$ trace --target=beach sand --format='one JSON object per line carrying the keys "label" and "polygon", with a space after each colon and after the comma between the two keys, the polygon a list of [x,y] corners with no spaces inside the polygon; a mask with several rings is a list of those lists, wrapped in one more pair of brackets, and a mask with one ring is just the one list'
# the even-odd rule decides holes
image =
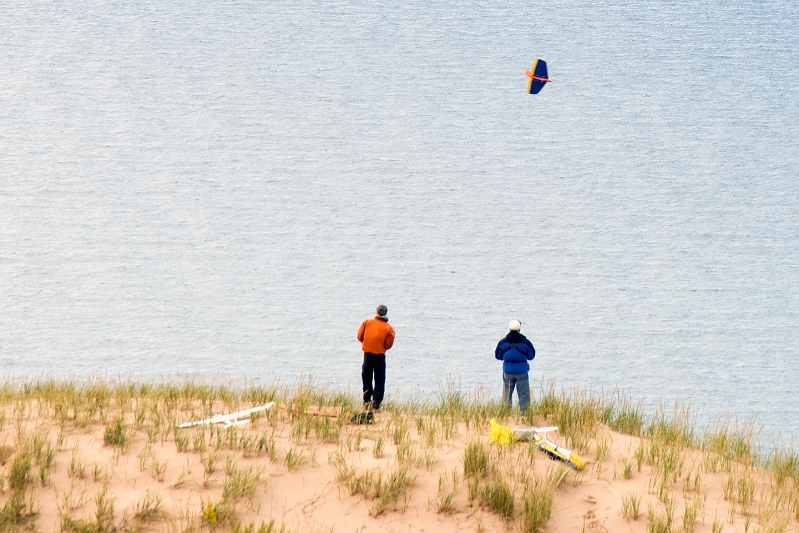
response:
{"label": "beach sand", "polygon": [[[339,417],[309,413],[306,407],[273,408],[236,427],[208,425],[178,430],[176,423],[203,418],[213,411],[196,403],[172,408],[170,418],[157,410],[159,404],[130,401],[126,410],[60,408],[34,399],[5,403],[0,440],[2,529],[53,532],[165,531],[172,533],[207,530],[330,532],[429,532],[442,533],[532,531],[531,505],[540,505],[546,515],[547,502],[531,496],[537,486],[540,495],[552,494],[551,516],[541,530],[548,533],[678,531],[695,532],[798,531],[796,477],[776,479],[773,472],[760,469],[745,458],[739,462],[711,452],[613,431],[599,423],[576,449],[588,463],[580,473],[552,459],[524,441],[501,446],[491,442],[488,421],[465,422],[443,416],[381,411],[371,425],[351,424],[348,412]],[[468,446],[487,452],[487,465],[480,474],[464,474]],[[503,485],[511,496],[513,509],[497,510],[497,499],[487,488]],[[213,412],[228,412],[256,404],[238,403],[229,407],[216,403]],[[563,446],[571,443],[556,431],[549,437]],[[502,421],[509,426],[519,425],[514,417]]]}

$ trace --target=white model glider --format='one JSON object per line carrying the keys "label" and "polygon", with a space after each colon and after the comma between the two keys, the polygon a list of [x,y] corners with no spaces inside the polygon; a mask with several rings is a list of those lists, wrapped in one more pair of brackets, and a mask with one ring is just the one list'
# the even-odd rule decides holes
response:
{"label": "white model glider", "polygon": [[216,413],[213,417],[197,421],[184,422],[176,427],[181,428],[187,428],[200,425],[222,424],[226,427],[238,426],[250,422],[250,415],[262,411],[270,409],[274,405],[274,401],[263,405],[225,415]]}
{"label": "white model glider", "polygon": [[557,431],[558,427],[554,426],[542,427],[536,427],[517,427],[513,429],[514,437],[518,440],[526,441],[535,440],[535,437],[539,437],[547,433]]}

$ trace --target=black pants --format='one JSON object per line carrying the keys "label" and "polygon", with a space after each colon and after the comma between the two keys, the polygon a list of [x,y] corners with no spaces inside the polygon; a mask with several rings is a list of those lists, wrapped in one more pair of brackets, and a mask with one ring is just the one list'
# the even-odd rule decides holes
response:
{"label": "black pants", "polygon": [[[372,402],[375,409],[379,408],[384,396],[385,386],[385,379],[386,361],[385,354],[374,354],[365,352],[362,368],[363,396],[364,403]],[[374,377],[374,388],[372,383]]]}

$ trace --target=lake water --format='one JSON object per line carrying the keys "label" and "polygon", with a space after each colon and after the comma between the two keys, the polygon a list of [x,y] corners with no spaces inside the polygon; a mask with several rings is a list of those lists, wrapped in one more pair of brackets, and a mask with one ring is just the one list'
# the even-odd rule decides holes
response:
{"label": "lake water", "polygon": [[[464,391],[486,386],[499,396],[502,367],[492,350],[515,317],[538,349],[530,379],[610,393],[618,388],[648,406],[684,399],[704,421],[725,413],[762,424],[766,435],[799,436],[798,346],[799,302],[799,5],[794,2],[715,1],[547,2],[344,2],[156,1],[5,2],[0,8],[0,367],[7,379],[82,378],[157,380],[178,376],[268,383],[312,375],[316,383],[358,391],[361,354],[354,332],[379,302],[387,305],[398,339],[388,358],[388,395],[433,397],[450,376]],[[547,60],[552,81],[536,96],[525,94],[525,72],[536,57]]]}

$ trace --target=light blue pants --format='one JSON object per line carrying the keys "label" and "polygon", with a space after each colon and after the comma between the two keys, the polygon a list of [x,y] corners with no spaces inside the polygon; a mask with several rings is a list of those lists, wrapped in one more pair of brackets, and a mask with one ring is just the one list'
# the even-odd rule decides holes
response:
{"label": "light blue pants", "polygon": [[503,392],[503,401],[507,404],[509,408],[512,408],[512,395],[515,387],[516,388],[518,397],[519,405],[521,413],[525,413],[530,404],[530,393],[528,373],[520,374],[509,374],[503,372],[503,381],[504,385]]}

